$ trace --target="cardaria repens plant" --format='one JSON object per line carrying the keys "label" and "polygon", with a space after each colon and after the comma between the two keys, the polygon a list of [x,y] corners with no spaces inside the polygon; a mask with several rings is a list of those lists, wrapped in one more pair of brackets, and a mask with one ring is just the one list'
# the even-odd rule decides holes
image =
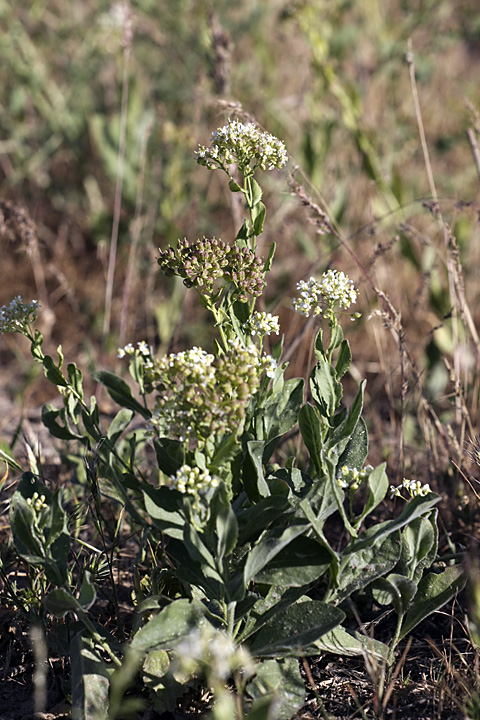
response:
{"label": "cardaria repens plant", "polygon": [[[149,575],[135,574],[135,617],[126,648],[110,647],[109,658],[118,667],[103,685],[105,704],[110,683],[110,717],[117,713],[128,676],[140,675],[158,710],[172,709],[187,686],[205,681],[216,690],[213,717],[289,718],[304,703],[304,689],[297,658],[323,649],[348,655],[370,653],[391,668],[397,643],[423,619],[448,601],[464,581],[460,567],[450,566],[438,573],[431,569],[438,553],[437,504],[440,498],[420,483],[404,482],[409,495],[399,515],[375,524],[371,516],[390,490],[385,465],[367,466],[368,436],[362,413],[365,382],[361,384],[350,408],[344,406],[342,380],[351,364],[351,351],[340,322],[345,314],[354,320],[357,292],[350,278],[334,268],[300,283],[292,308],[304,316],[314,315],[320,325],[314,344],[316,362],[308,380],[307,403],[303,378],[284,379],[287,363],[282,362],[282,340],[277,341],[270,356],[264,350],[264,336],[280,334],[279,317],[257,309],[274,256],[274,242],[266,258],[256,255],[257,238],[263,231],[266,214],[257,172],[282,168],[288,160],[283,142],[252,125],[233,121],[213,133],[210,146],[196,151],[199,164],[226,174],[230,191],[243,194],[247,216],[233,241],[210,238],[181,241],[159,252],[158,263],[163,273],[179,276],[210,312],[217,333],[211,349],[195,347],[158,358],[145,342],[119,349],[139,390],[135,394],[125,380],[106,370],[93,373],[121,408],[107,429],[102,426],[95,398],[84,401],[81,372],[71,363],[64,372],[61,350],[57,362],[43,354],[41,336],[30,329],[38,308],[18,298],[1,311],[2,332],[21,332],[30,339],[33,357],[64,396],[64,408],[45,407],[43,420],[54,436],[95,449],[96,465],[105,480],[101,489],[92,478],[98,532],[102,530],[102,493],[113,488],[133,527],[140,528],[140,555],[154,547]],[[17,509],[29,500],[21,483],[12,501],[11,520],[18,554],[46,571],[50,589],[45,599],[45,609],[59,617],[74,612],[82,626],[71,653],[94,653],[101,668],[106,652],[87,615],[95,596],[95,584],[88,574],[79,595],[74,593],[63,571],[53,571],[47,563],[48,533],[30,538],[21,533]],[[352,603],[357,618],[363,607],[390,607],[397,615],[396,627],[389,645],[361,637],[351,617]],[[295,456],[280,467],[275,449],[297,424],[308,455],[308,465]],[[148,469],[141,459],[146,442],[155,448],[156,467]],[[27,548],[29,542],[45,544],[44,556]],[[222,665],[212,648],[230,648]],[[224,686],[231,677],[237,690],[236,701]],[[136,416],[144,430],[130,429]]]}

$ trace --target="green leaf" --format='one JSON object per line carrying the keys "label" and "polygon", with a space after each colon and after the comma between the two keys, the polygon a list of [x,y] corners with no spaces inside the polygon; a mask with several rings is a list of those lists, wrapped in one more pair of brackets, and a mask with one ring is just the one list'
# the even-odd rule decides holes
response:
{"label": "green leaf", "polygon": [[275,253],[276,247],[276,243],[272,242],[270,246],[269,252],[264,265],[263,272],[266,273],[270,271]]}
{"label": "green leaf", "polygon": [[[65,440],[78,440],[84,442],[86,440],[83,436],[72,431],[69,427],[65,408],[58,409],[49,403],[46,403],[42,408],[42,421],[45,426],[53,437]],[[62,425],[58,423],[58,419],[61,419]]]}
{"label": "green leaf", "polygon": [[67,373],[70,384],[79,399],[83,399],[82,372],[78,369],[74,363],[69,363],[67,367]]}
{"label": "green leaf", "polygon": [[340,380],[345,374],[350,366],[352,357],[350,348],[349,344],[347,340],[342,340],[338,354],[336,362],[335,369],[337,380]]}
{"label": "green leaf", "polygon": [[121,435],[129,425],[135,414],[132,410],[125,408],[121,408],[112,421],[109,426],[107,435],[113,447],[116,443]]}
{"label": "green leaf", "polygon": [[279,552],[254,578],[257,583],[289,587],[301,587],[309,585],[319,579],[327,570],[330,564],[331,556],[329,552],[315,540],[307,537],[301,536],[295,539]]}
{"label": "green leaf", "polygon": [[56,588],[49,593],[45,598],[44,603],[46,611],[58,618],[63,618],[67,613],[72,612],[82,611],[83,609],[77,599],[68,591],[63,588]]}
{"label": "green leaf", "polygon": [[345,465],[351,468],[361,469],[365,462],[368,452],[368,433],[366,424],[362,417],[360,417],[343,451],[338,460],[337,468],[341,468]]}
{"label": "green leaf", "polygon": [[247,186],[249,191],[251,202],[251,206],[253,207],[257,206],[260,202],[263,194],[263,192],[258,182],[252,177],[247,178]]}
{"label": "green leaf", "polygon": [[45,355],[43,359],[44,373],[48,380],[58,387],[68,387],[68,383],[60,369],[49,355]]}
{"label": "green leaf", "polygon": [[364,380],[361,384],[347,416],[333,431],[329,440],[328,445],[329,449],[335,448],[338,454],[343,453],[354,432],[361,415],[363,407],[363,400],[366,381]]}
{"label": "green leaf", "polygon": [[78,601],[81,606],[87,611],[94,603],[96,599],[96,592],[94,584],[92,580],[92,574],[89,570],[85,570],[82,580],[82,584],[80,590]]}
{"label": "green leaf", "polygon": [[[343,553],[339,567],[336,586],[327,596],[328,601],[339,603],[352,595],[352,593],[365,587],[379,577],[387,573],[394,568],[399,558],[401,549],[400,538],[401,533],[397,532],[386,537],[380,542],[364,544],[360,550],[355,550],[358,541],[354,541],[348,551]],[[360,540],[365,540],[365,535],[372,536],[375,526],[368,530]]]}
{"label": "green leaf", "polygon": [[72,703],[72,720],[105,720],[108,716],[108,706],[109,682],[106,667],[98,651],[91,640],[83,637],[81,632],[73,636],[70,647],[71,681]]}
{"label": "green leaf", "polygon": [[389,481],[385,471],[386,463],[383,463],[372,471],[368,478],[367,485],[369,493],[366,503],[363,510],[360,515],[356,520],[356,527],[359,527],[364,518],[376,508],[383,500],[389,488]]}
{"label": "green leaf", "polygon": [[408,578],[404,576],[394,573],[390,573],[386,578],[378,578],[374,583],[372,587],[373,594],[377,602],[381,605],[393,605],[397,615],[401,615],[405,613],[412,599],[415,595],[417,591],[417,584]]}
{"label": "green leaf", "polygon": [[342,396],[342,387],[337,379],[335,370],[323,354],[318,360],[310,376],[310,386],[313,399],[321,414],[329,424],[332,425],[334,414],[339,407]]}
{"label": "green leaf", "polygon": [[159,528],[170,537],[179,539],[183,539],[183,527],[185,523],[185,518],[181,510],[183,503],[183,496],[177,490],[166,487],[155,488],[147,483],[143,486],[143,491],[145,510],[154,522],[155,526]]}
{"label": "green leaf", "polygon": [[7,450],[0,447],[0,459],[7,463],[9,466],[20,472],[22,471],[22,467],[18,464],[11,454]]}
{"label": "green leaf", "polygon": [[417,496],[409,501],[400,515],[392,520],[381,523],[374,526],[355,542],[355,547],[357,551],[366,546],[376,544],[384,537],[399,530],[406,525],[410,523],[416,518],[428,512],[436,504],[440,501],[440,496],[433,493],[429,493],[425,496]]}
{"label": "green leaf", "polygon": [[177,645],[179,640],[187,635],[194,628],[199,629],[208,625],[208,621],[205,617],[205,608],[201,602],[197,600],[190,601],[182,598],[174,601],[166,607],[157,615],[148,621],[134,636],[131,645],[134,649],[143,651],[171,649]]}
{"label": "green leaf", "polygon": [[[304,385],[303,379],[295,378],[282,383],[281,387],[268,398],[263,408],[258,408],[255,415],[255,426],[257,430],[257,438],[262,439],[267,443],[285,434],[296,424],[303,401]],[[270,444],[264,455],[264,461],[268,460],[276,446],[277,442]],[[262,433],[260,436],[258,429]]]}
{"label": "green leaf", "polygon": [[322,430],[322,424],[315,407],[307,402],[300,410],[298,421],[301,434],[310,456],[310,459],[318,476],[322,473],[322,451],[323,447]]}
{"label": "green leaf", "polygon": [[420,517],[413,520],[405,527],[402,533],[402,551],[396,571],[408,577],[417,582],[421,579],[424,569],[430,567],[436,556],[438,544],[438,531],[436,519],[438,513],[437,509],[433,509],[426,517]]}
{"label": "green leaf", "polygon": [[303,656],[304,648],[310,645],[342,622],[345,615],[340,609],[322,602],[306,599],[305,602],[299,602],[284,609],[282,613],[276,615],[263,626],[248,648],[254,657],[274,657]]}
{"label": "green leaf", "polygon": [[[247,685],[245,691],[254,701],[247,716],[247,720],[267,720],[270,716],[270,702],[274,701],[275,715],[275,720],[289,720],[303,705],[305,701],[305,684],[300,672],[298,660],[294,658],[265,660],[257,665],[254,678]],[[259,714],[261,708],[264,714]]]}
{"label": "green leaf", "polygon": [[265,478],[263,466],[263,458],[264,442],[260,440],[251,440],[247,442],[247,452],[243,462],[242,480],[245,491],[252,502],[256,502],[262,497],[266,497],[271,493]]}
{"label": "green leaf", "polygon": [[230,191],[234,193],[239,192],[243,191],[242,190],[241,186],[233,180],[230,180],[228,184]]}
{"label": "green leaf", "polygon": [[313,644],[315,651],[312,647],[312,654],[318,654],[318,651],[341,655],[345,657],[364,656],[372,656],[378,659],[384,659],[387,657],[389,650],[388,646],[382,642],[358,633],[354,635],[342,626],[340,624],[330,632],[324,635]]}
{"label": "green leaf", "polygon": [[220,566],[223,564],[225,558],[229,557],[236,546],[238,538],[238,524],[236,516],[231,507],[225,486],[221,484],[216,493],[211,504],[211,511],[212,515],[215,519],[217,538],[217,560]]}
{"label": "green leaf", "polygon": [[253,207],[251,212],[252,220],[252,230],[253,234],[257,237],[263,232],[264,223],[266,215],[266,209],[265,205],[261,201]]}
{"label": "green leaf", "polygon": [[253,505],[241,510],[237,514],[237,519],[239,526],[239,531],[238,544],[242,545],[256,536],[266,528],[272,522],[281,517],[284,512],[290,508],[288,498],[288,494],[282,495],[272,493],[269,497],[263,498]]}
{"label": "green leaf", "polygon": [[258,573],[285,547],[296,538],[305,532],[306,528],[306,523],[299,523],[285,528],[275,528],[265,531],[257,542],[249,552],[247,558],[244,571],[244,577],[245,587],[251,580],[255,580]]}
{"label": "green leaf", "polygon": [[464,587],[466,580],[465,570],[459,566],[451,566],[439,574],[430,573],[423,577],[419,583],[417,592],[403,623],[399,639],[400,640],[410,633],[418,624],[432,613],[444,606],[454,595]]}
{"label": "green leaf", "polygon": [[183,444],[178,441],[167,438],[155,438],[154,445],[158,467],[167,476],[173,476],[185,462],[185,452]]}
{"label": "green leaf", "polygon": [[106,371],[93,371],[92,378],[105,386],[110,396],[116,402],[122,407],[131,409],[140,414],[145,418],[151,417],[151,412],[147,409],[134,398],[128,384],[122,379],[113,373]]}

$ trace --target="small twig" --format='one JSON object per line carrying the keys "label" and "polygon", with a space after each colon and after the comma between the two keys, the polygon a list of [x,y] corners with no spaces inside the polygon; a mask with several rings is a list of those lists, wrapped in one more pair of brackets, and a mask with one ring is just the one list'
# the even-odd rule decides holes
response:
{"label": "small twig", "polygon": [[469,141],[473,156],[478,176],[480,181],[480,148],[477,137],[475,132],[471,127],[467,131],[467,136]]}

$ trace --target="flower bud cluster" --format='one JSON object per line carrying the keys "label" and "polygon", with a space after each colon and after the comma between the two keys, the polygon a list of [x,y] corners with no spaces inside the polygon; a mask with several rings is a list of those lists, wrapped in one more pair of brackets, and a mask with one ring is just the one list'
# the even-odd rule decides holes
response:
{"label": "flower bud cluster", "polygon": [[242,171],[259,167],[263,170],[281,169],[287,162],[288,156],[284,143],[274,136],[257,128],[254,123],[244,123],[237,121],[231,121],[214,132],[211,139],[211,146],[207,148],[201,145],[196,153],[198,163],[212,169],[220,167],[225,168],[234,163],[238,163],[239,169]]}
{"label": "flower bud cluster", "polygon": [[153,362],[152,367],[146,369],[146,382],[159,393],[156,400],[156,404],[146,431],[152,436],[156,434],[187,441],[204,442],[214,435],[241,431],[248,401],[258,389],[262,375],[265,371],[270,377],[274,373],[275,364],[271,357],[261,354],[253,344],[244,348],[238,339],[231,341],[229,349],[217,359],[200,348],[195,347],[190,350],[167,356]]}
{"label": "flower bud cluster", "polygon": [[24,332],[36,319],[39,305],[38,301],[34,300],[30,302],[23,302],[22,297],[18,296],[10,302],[10,305],[5,305],[0,308],[0,334],[15,332]]}
{"label": "flower bud cluster", "polygon": [[243,324],[242,329],[247,334],[251,336],[257,336],[262,337],[274,333],[278,335],[280,331],[279,317],[270,313],[255,311],[247,323]]}
{"label": "flower bud cluster", "polygon": [[182,493],[197,495],[198,492],[208,487],[217,487],[219,482],[217,478],[211,476],[208,471],[204,471],[197,467],[193,468],[185,464],[179,469],[175,475],[171,477],[172,482],[171,487]]}
{"label": "flower bud cluster", "polygon": [[44,509],[48,507],[48,505],[46,502],[46,497],[44,494],[40,495],[36,492],[34,492],[31,498],[27,498],[26,502],[36,513],[40,513]]}
{"label": "flower bud cluster", "polygon": [[232,298],[244,302],[248,302],[248,296],[258,297],[262,292],[265,286],[264,275],[264,262],[247,247],[240,248],[236,245],[230,246],[222,240],[214,238],[204,238],[191,244],[185,239],[179,241],[176,249],[169,247],[165,251],[160,250],[160,256],[157,261],[162,270],[168,275],[177,275],[184,278],[184,284],[188,287],[195,287],[205,296],[211,296],[215,291],[215,281],[221,279],[227,282],[233,282],[237,289]]}
{"label": "flower bud cluster", "polygon": [[402,494],[402,490],[406,489],[411,498],[419,496],[425,496],[431,492],[429,484],[422,484],[419,480],[416,481],[404,478],[401,486],[396,487],[392,485],[390,487],[390,497],[400,497],[405,500]]}
{"label": "flower bud cluster", "polygon": [[342,271],[330,270],[323,274],[320,282],[313,277],[306,281],[301,281],[297,284],[297,288],[300,292],[300,297],[293,300],[293,309],[308,318],[311,313],[315,316],[325,315],[329,317],[335,306],[346,309],[356,302],[357,292],[351,280]]}
{"label": "flower bud cluster", "polygon": [[363,483],[367,481],[374,468],[370,464],[360,470],[356,468],[351,468],[345,465],[341,468],[339,477],[337,478],[337,482],[340,487],[351,492],[355,492]]}

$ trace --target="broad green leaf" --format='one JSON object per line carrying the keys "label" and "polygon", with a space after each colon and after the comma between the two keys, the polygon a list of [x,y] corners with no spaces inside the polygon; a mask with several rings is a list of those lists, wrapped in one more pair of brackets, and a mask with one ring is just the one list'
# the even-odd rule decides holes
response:
{"label": "broad green leaf", "polygon": [[403,623],[399,640],[403,639],[407,635],[423,620],[431,614],[445,605],[456,593],[464,587],[466,581],[466,577],[464,569],[458,566],[451,566],[439,574],[430,573],[423,577],[419,583],[417,592]]}
{"label": "broad green leaf", "polygon": [[83,378],[81,370],[77,368],[74,363],[69,363],[67,367],[67,373],[69,380],[70,384],[74,389],[76,394],[79,399],[83,399],[83,391],[82,378]]}
{"label": "broad green leaf", "polygon": [[161,681],[169,670],[170,664],[169,654],[164,650],[153,650],[148,652],[143,663],[143,681],[148,688],[154,691],[157,689],[163,689],[163,684]]}
{"label": "broad green leaf", "polygon": [[249,177],[247,180],[247,186],[250,196],[252,208],[256,206],[260,203],[263,193],[261,187],[257,181],[253,177]]}
{"label": "broad green leaf", "polygon": [[[365,545],[358,551],[354,549],[358,541],[354,541],[348,551],[343,554],[340,562],[336,587],[331,590],[327,596],[328,601],[339,603],[351,596],[353,592],[365,587],[379,577],[387,573],[395,567],[401,552],[400,533],[396,532],[382,539],[382,541]],[[374,527],[366,531],[365,535],[375,529]]]}
{"label": "broad green leaf", "polygon": [[[329,354],[339,347],[343,340],[344,336],[342,328],[338,323],[331,329],[330,342],[329,340],[328,354]],[[337,378],[339,377],[337,370]]]}
{"label": "broad green leaf", "polygon": [[67,613],[72,612],[82,611],[83,609],[78,600],[68,591],[63,588],[56,588],[49,593],[45,598],[44,603],[46,611],[58,618],[63,618]]}
{"label": "broad green leaf", "polygon": [[94,603],[96,599],[96,592],[94,584],[92,580],[92,574],[89,570],[85,570],[83,575],[82,582],[78,599],[79,604],[87,611]]}
{"label": "broad green leaf", "polygon": [[166,487],[155,488],[149,484],[145,483],[143,490],[145,509],[147,513],[153,520],[155,525],[168,535],[173,538],[183,539],[183,527],[185,523],[185,517],[180,511],[182,507],[183,497],[177,490]]}
{"label": "broad green leaf", "polygon": [[266,209],[265,205],[261,202],[260,202],[252,208],[252,213],[251,211],[253,225],[252,230],[254,235],[257,237],[263,232],[263,228],[266,215]]}
{"label": "broad green leaf", "polygon": [[362,381],[358,391],[349,412],[345,418],[334,430],[331,434],[328,444],[329,450],[334,448],[339,455],[343,453],[354,432],[361,415],[363,404],[364,393],[366,381]]}
{"label": "broad green leaf", "polygon": [[255,579],[257,583],[287,587],[301,587],[309,585],[319,579],[328,569],[331,559],[331,555],[322,545],[310,538],[300,536],[294,540],[280,552],[257,574]]}
{"label": "broad green leaf", "polygon": [[[298,419],[299,412],[303,402],[304,388],[303,379],[295,378],[283,383],[277,392],[272,391],[272,395],[268,398],[263,408],[257,408],[255,419],[255,425],[257,429],[257,438],[262,439],[271,444],[264,452],[264,461],[268,460],[278,442],[270,442],[283,435],[294,427]],[[261,437],[258,432],[262,433]]]}
{"label": "broad green leaf", "polygon": [[263,463],[263,458],[264,442],[260,440],[249,440],[247,443],[247,453],[244,459],[243,464],[242,480],[245,491],[252,502],[256,502],[262,497],[266,497],[271,493],[265,478]]}
{"label": "broad green leaf", "polygon": [[[257,664],[254,678],[247,685],[245,691],[254,701],[250,711],[247,716],[247,720],[251,720],[256,717],[255,713],[259,707],[265,708],[265,696],[270,696],[275,702],[275,720],[289,720],[303,705],[305,701],[305,684],[300,672],[298,660],[293,658],[265,660]],[[259,720],[268,720],[269,714],[259,715]],[[270,708],[269,703],[266,707],[267,712]]]}
{"label": "broad green leaf", "polygon": [[368,432],[365,422],[361,416],[358,421],[342,453],[339,458],[337,465],[339,469],[345,465],[349,467],[359,469],[363,467],[368,453]]}
{"label": "broad green leaf", "polygon": [[392,520],[388,521],[372,526],[367,533],[357,539],[355,543],[356,550],[369,545],[376,544],[384,537],[399,530],[411,522],[416,518],[421,516],[428,512],[432,507],[440,501],[440,496],[433,493],[429,493],[425,496],[417,496],[408,502],[400,515]]}
{"label": "broad green leaf", "polygon": [[[58,409],[49,403],[46,403],[42,408],[42,421],[52,436],[64,440],[78,440],[84,442],[86,439],[81,435],[71,430],[68,423],[65,407]],[[62,424],[58,423],[59,418],[62,422]]]}
{"label": "broad green leaf", "polygon": [[376,508],[384,499],[389,487],[389,481],[385,470],[386,466],[385,462],[372,471],[369,476],[367,481],[368,497],[363,510],[356,521],[356,527],[359,527],[364,518]]}
{"label": "broad green leaf", "polygon": [[174,648],[180,639],[186,636],[194,628],[198,629],[208,625],[205,615],[205,609],[202,603],[196,600],[178,599],[169,604],[157,615],[148,621],[134,636],[131,645],[134,649],[145,651],[166,649],[166,650]]}
{"label": "broad green leaf", "polygon": [[71,681],[72,703],[72,720],[105,720],[108,716],[108,708],[109,682],[106,667],[98,651],[91,640],[83,637],[82,633],[77,633],[72,639],[70,646]]}
{"label": "broad green leaf", "polygon": [[318,651],[341,655],[345,657],[364,656],[372,656],[378,659],[384,659],[387,657],[389,650],[388,646],[382,642],[358,633],[353,634],[342,626],[340,624],[330,632],[324,635],[313,644],[315,650],[312,649],[312,654],[317,653]]}
{"label": "broad green leaf", "polygon": [[203,573],[208,577],[222,583],[223,579],[219,573],[217,562],[214,556],[203,540],[206,539],[205,534],[200,535],[190,522],[186,522],[184,526],[184,531],[183,538],[185,546],[191,558],[195,561],[201,564]]}
{"label": "broad green leaf", "polygon": [[322,431],[322,426],[321,421],[314,406],[307,402],[300,410],[298,421],[301,434],[310,456],[310,459],[318,476],[322,473],[322,450],[323,446]]}
{"label": "broad green leaf", "polygon": [[373,594],[377,602],[382,605],[393,605],[397,615],[401,615],[405,613],[412,599],[415,595],[417,591],[417,584],[408,578],[395,573],[391,573],[384,578],[378,578],[374,583],[372,587]]}
{"label": "broad green leaf", "polygon": [[115,446],[120,436],[128,426],[133,418],[135,413],[131,410],[126,408],[121,408],[110,424],[107,434],[112,446]]}
{"label": "broad green leaf", "polygon": [[43,359],[44,373],[47,378],[50,382],[58,387],[67,387],[68,385],[67,381],[63,375],[63,374],[49,355],[45,355]]}
{"label": "broad green leaf", "polygon": [[121,407],[128,408],[137,412],[145,418],[151,417],[151,412],[147,409],[134,398],[128,384],[122,379],[113,373],[101,370],[102,371],[95,371],[91,374],[93,379],[103,384],[114,401],[118,403]]}
{"label": "broad green leaf", "polygon": [[340,380],[345,374],[350,366],[352,357],[350,348],[349,344],[347,340],[342,340],[338,354],[336,362],[335,369],[337,380]]}
{"label": "broad green leaf", "polygon": [[263,498],[256,503],[242,510],[237,513],[237,519],[239,526],[239,531],[238,544],[241,545],[255,537],[290,508],[288,499],[288,495],[271,494],[270,496]]}
{"label": "broad green leaf", "polygon": [[328,424],[332,426],[333,422],[333,417],[339,406],[342,396],[342,386],[337,380],[335,370],[326,357],[321,356],[313,370],[310,377],[310,386],[313,399],[321,414]]}
{"label": "broad green leaf", "polygon": [[221,504],[217,501],[220,497],[221,488],[219,488],[211,505],[212,509],[212,514],[215,518],[217,538],[217,560],[220,566],[223,564],[225,558],[228,558],[236,546],[238,538],[238,524],[237,519],[231,507],[226,491],[224,497],[225,502]]}
{"label": "broad green leaf", "polygon": [[185,452],[182,442],[163,437],[154,439],[154,445],[158,467],[167,476],[174,476],[179,469],[185,462]]}
{"label": "broad green leaf", "polygon": [[296,538],[305,533],[307,527],[306,523],[299,523],[285,528],[275,528],[265,531],[254,546],[249,552],[247,558],[244,571],[244,575],[245,587],[251,580],[255,580],[258,573],[285,547]]}
{"label": "broad green leaf", "polygon": [[437,552],[438,540],[437,515],[438,513],[437,509],[433,509],[426,517],[420,517],[415,519],[406,526],[402,533],[402,551],[397,568],[397,572],[406,576],[417,582],[421,579],[424,570],[430,567],[434,560]]}
{"label": "broad green leaf", "polygon": [[304,648],[310,645],[342,622],[345,615],[340,609],[319,601],[307,599],[303,602],[299,602],[284,609],[282,613],[276,615],[262,627],[249,646],[250,651],[254,657],[274,657],[303,656]]}

